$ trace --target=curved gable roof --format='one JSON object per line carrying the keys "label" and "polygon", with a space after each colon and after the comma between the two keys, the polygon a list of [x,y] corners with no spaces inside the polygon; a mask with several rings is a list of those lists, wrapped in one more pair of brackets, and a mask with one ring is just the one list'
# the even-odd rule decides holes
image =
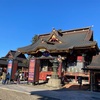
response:
{"label": "curved gable roof", "polygon": [[[25,47],[19,48],[18,49],[19,51],[28,53],[29,52],[36,52],[36,50],[38,50],[40,48],[44,48],[50,50],[63,50],[67,49],[65,50],[72,48],[70,49],[75,48],[84,47],[95,46],[97,43],[91,39],[93,37],[93,33],[91,29],[90,28],[90,27],[86,28],[83,28],[71,30],[65,31],[63,31],[59,32],[63,35],[58,34],[58,32],[54,30],[50,33],[48,34],[41,35],[39,36],[39,40],[35,43],[31,45]],[[62,43],[55,43],[49,42],[50,37],[53,35],[54,33],[61,42],[62,40]]]}

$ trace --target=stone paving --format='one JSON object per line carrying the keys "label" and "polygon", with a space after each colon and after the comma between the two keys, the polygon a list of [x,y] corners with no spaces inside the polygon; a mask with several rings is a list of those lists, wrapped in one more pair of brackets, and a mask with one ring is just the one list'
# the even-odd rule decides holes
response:
{"label": "stone paving", "polygon": [[31,95],[36,95],[49,97],[54,98],[51,100],[56,100],[54,99],[61,100],[100,100],[100,92],[85,91],[79,90],[72,91],[65,89],[67,88],[57,89],[50,87],[48,87],[44,85],[39,86],[39,85],[34,86],[25,84],[12,84],[4,85],[0,84],[0,88],[7,90],[16,91],[21,93],[25,93]]}

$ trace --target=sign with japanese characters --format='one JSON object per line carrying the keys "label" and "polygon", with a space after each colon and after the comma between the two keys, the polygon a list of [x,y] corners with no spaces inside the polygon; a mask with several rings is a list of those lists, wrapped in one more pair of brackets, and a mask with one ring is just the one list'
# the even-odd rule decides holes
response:
{"label": "sign with japanese characters", "polygon": [[30,61],[29,68],[29,73],[28,80],[29,82],[33,82],[34,80],[35,67],[35,59],[31,59]]}

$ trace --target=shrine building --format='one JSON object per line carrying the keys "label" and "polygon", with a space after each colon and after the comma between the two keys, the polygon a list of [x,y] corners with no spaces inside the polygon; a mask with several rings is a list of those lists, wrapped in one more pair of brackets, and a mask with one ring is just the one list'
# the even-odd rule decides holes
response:
{"label": "shrine building", "polygon": [[[89,71],[87,70],[83,70],[81,69],[91,64],[93,56],[99,55],[98,54],[99,50],[97,42],[94,40],[93,36],[93,32],[91,28],[92,27],[84,27],[86,28],[81,28],[69,30],[62,31],[64,30],[59,30],[53,29],[50,33],[39,35],[37,41],[34,43],[27,46],[18,48],[17,51],[18,51],[24,54],[27,54],[31,57],[29,58],[37,59],[39,60],[37,64],[35,64],[35,67],[39,67],[38,70],[38,79],[41,80],[46,80],[49,76],[49,79],[51,75],[53,70],[52,67],[53,66],[51,60],[54,58],[58,58],[58,62],[60,62],[59,59],[61,60],[61,65],[62,66],[58,65],[58,73],[59,77],[63,77],[62,76],[66,77],[67,81],[70,79],[72,80],[70,81],[77,81],[77,79],[80,75],[82,77],[84,81],[89,81],[90,79]],[[36,74],[33,75],[36,76]]]}

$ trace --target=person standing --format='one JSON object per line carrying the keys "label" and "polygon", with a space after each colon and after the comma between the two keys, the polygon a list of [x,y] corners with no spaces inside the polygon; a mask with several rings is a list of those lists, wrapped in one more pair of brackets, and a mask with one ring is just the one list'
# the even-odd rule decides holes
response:
{"label": "person standing", "polygon": [[7,81],[7,85],[8,84],[10,80],[10,76],[9,71],[6,75],[5,84]]}
{"label": "person standing", "polygon": [[0,68],[0,82],[2,78],[2,68]]}
{"label": "person standing", "polygon": [[82,78],[83,77],[79,76],[77,82],[78,80],[79,88],[80,90],[82,86]]}
{"label": "person standing", "polygon": [[15,81],[17,81],[18,74],[18,70],[15,74]]}
{"label": "person standing", "polygon": [[17,84],[20,84],[20,74],[18,70],[15,74],[15,79]]}
{"label": "person standing", "polygon": [[5,84],[6,74],[5,70],[3,70],[2,77],[2,84]]}
{"label": "person standing", "polygon": [[17,84],[20,84],[20,73],[18,73],[17,80]]}

